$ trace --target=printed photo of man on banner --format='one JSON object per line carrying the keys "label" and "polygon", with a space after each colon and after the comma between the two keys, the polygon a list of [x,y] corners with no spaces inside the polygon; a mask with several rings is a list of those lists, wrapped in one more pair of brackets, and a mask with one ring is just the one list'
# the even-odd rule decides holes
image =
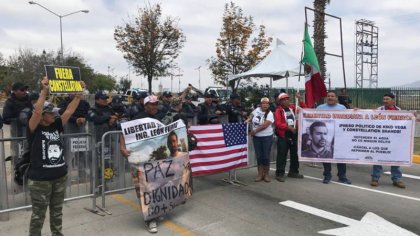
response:
{"label": "printed photo of man on banner", "polygon": [[121,125],[127,149],[132,151],[128,159],[133,169],[133,178],[135,187],[140,189],[138,195],[143,215],[146,221],[166,214],[178,205],[183,204],[192,194],[190,182],[191,170],[188,152],[188,140],[186,127],[181,119],[166,126],[154,119],[144,118],[123,123]]}
{"label": "printed photo of man on banner", "polygon": [[305,137],[305,143],[308,145],[302,145],[301,151],[302,153],[302,157],[315,158],[332,159],[334,154],[334,120],[327,120],[323,121],[313,120],[303,120],[303,128],[307,132],[301,135]]}

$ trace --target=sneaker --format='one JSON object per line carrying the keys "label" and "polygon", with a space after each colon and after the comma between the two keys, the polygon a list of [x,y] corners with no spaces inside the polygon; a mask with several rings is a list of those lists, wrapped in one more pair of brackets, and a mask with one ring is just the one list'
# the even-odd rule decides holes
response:
{"label": "sneaker", "polygon": [[393,182],[393,185],[396,187],[405,189],[406,188],[406,184],[405,186],[404,182],[400,181],[397,181]]}
{"label": "sneaker", "polygon": [[350,180],[346,178],[341,178],[343,179],[339,179],[339,183],[340,182],[344,184],[351,184],[352,183],[351,180]]}
{"label": "sneaker", "polygon": [[147,229],[150,233],[156,233],[158,232],[157,228],[157,224],[156,220],[152,220],[146,223]]}
{"label": "sneaker", "polygon": [[322,182],[322,183],[327,184],[329,184],[331,180],[331,179],[328,178],[324,178]]}
{"label": "sneaker", "polygon": [[378,180],[371,180],[370,185],[374,187],[377,187],[379,185]]}
{"label": "sneaker", "polygon": [[275,179],[280,182],[285,182],[285,178],[282,174],[282,176],[276,176]]}
{"label": "sneaker", "polygon": [[300,178],[301,179],[305,177],[301,174],[297,173],[289,172],[287,176],[291,178]]}

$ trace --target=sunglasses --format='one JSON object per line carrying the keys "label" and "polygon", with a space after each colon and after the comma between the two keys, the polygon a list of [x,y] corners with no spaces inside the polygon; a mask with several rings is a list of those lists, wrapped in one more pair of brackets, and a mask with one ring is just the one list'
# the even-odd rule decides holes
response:
{"label": "sunglasses", "polygon": [[19,91],[24,92],[28,91],[27,90],[26,88],[22,88],[20,89],[19,90]]}

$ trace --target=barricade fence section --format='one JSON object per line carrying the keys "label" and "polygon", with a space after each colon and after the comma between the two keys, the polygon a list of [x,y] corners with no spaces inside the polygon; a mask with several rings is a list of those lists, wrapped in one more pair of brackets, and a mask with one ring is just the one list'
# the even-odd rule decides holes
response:
{"label": "barricade fence section", "polygon": [[[95,180],[98,171],[96,156],[94,152],[95,148],[91,134],[87,133],[67,133],[61,135],[63,144],[64,157],[68,166],[68,179],[65,200],[66,201],[89,197],[93,197],[96,191],[95,187],[97,184]],[[14,165],[22,159],[23,153],[29,150],[26,137],[18,137],[6,138],[4,137],[13,135],[14,129],[25,129],[26,127],[18,126],[16,122],[10,125],[12,135],[4,135],[2,130],[0,130],[0,219],[7,221],[9,217],[7,213],[10,212],[31,207],[31,202],[27,184],[29,179],[23,178],[23,185],[17,184],[14,179],[15,174]],[[94,201],[91,206],[94,207]]]}
{"label": "barricade fence section", "polygon": [[106,208],[106,204],[105,200],[106,194],[134,189],[131,174],[131,167],[126,158],[121,155],[119,144],[120,146],[120,137],[123,133],[120,131],[109,131],[104,133],[101,140],[98,152],[98,156],[100,156],[101,164],[100,163],[101,169],[100,174],[101,178],[100,183],[101,183],[100,188],[102,196],[102,208]]}

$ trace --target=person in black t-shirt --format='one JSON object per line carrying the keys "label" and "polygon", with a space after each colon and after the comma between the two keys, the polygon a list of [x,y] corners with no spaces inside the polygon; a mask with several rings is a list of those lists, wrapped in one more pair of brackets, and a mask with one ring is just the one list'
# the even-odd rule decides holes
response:
{"label": "person in black t-shirt", "polygon": [[[62,211],[65,193],[67,176],[67,165],[64,158],[63,145],[60,135],[63,131],[63,125],[67,123],[79,104],[80,100],[80,94],[75,96],[61,116],[57,117],[54,111],[54,106],[46,101],[49,88],[48,78],[44,77],[41,82],[41,86],[42,90],[31,117],[28,122],[27,132],[27,136],[30,149],[30,165],[28,174],[29,180],[28,185],[32,202],[32,214],[30,224],[29,235],[40,235],[45,218],[46,211],[49,206],[50,212],[50,227],[52,235],[62,235]],[[83,89],[86,86],[81,81]]]}

